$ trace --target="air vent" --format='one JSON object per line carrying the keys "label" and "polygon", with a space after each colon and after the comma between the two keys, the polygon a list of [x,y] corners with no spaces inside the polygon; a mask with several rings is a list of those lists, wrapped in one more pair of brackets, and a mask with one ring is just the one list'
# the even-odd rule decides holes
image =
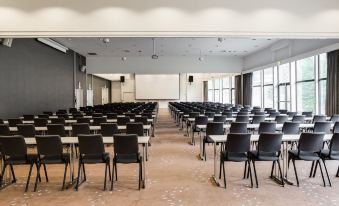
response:
{"label": "air vent", "polygon": [[96,56],[98,54],[93,52],[88,52],[88,55],[92,56]]}

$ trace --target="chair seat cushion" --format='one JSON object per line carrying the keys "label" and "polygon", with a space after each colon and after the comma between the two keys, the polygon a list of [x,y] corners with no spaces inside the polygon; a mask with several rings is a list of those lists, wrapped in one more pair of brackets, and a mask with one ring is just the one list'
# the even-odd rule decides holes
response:
{"label": "chair seat cushion", "polygon": [[209,136],[205,136],[204,138],[204,142],[207,143],[214,143],[214,142]]}
{"label": "chair seat cushion", "polygon": [[250,151],[249,154],[250,158],[255,160],[258,161],[275,161],[279,159],[279,158],[275,152],[264,152],[266,153],[262,152],[258,153],[258,151],[254,150],[252,151]]}
{"label": "chair seat cushion", "polygon": [[28,154],[25,156],[13,156],[6,158],[6,160],[5,161],[10,164],[17,165],[25,164],[29,164],[33,162],[36,162],[38,158],[38,155],[36,154]]}
{"label": "chair seat cushion", "polygon": [[114,161],[117,163],[121,163],[125,164],[132,163],[139,163],[141,160],[141,158],[139,154],[122,154],[124,155],[119,154],[117,156],[116,154]]}
{"label": "chair seat cushion", "polygon": [[248,156],[247,153],[231,153],[226,151],[222,151],[220,155],[221,155],[220,157],[221,161],[228,161],[241,162],[246,161],[248,160]]}
{"label": "chair seat cushion", "polygon": [[40,162],[44,164],[54,164],[70,162],[70,154],[68,153],[63,153],[62,156],[58,155],[54,155],[42,156],[40,158]]}
{"label": "chair seat cushion", "polygon": [[318,154],[317,153],[309,152],[300,152],[300,154],[298,154],[298,150],[289,150],[288,152],[289,156],[293,159],[309,161],[319,160],[320,158]]}
{"label": "chair seat cushion", "polygon": [[110,153],[104,153],[102,154],[91,154],[83,155],[82,158],[82,162],[85,163],[90,164],[101,163],[105,163],[109,162],[110,159],[109,154]]}

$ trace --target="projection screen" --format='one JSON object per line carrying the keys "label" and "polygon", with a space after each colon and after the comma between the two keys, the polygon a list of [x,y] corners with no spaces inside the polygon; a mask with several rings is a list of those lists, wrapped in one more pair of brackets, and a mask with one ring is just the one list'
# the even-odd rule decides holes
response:
{"label": "projection screen", "polygon": [[156,99],[154,100],[163,99],[168,99],[166,100],[175,99],[179,99],[179,83],[180,85],[179,78],[179,74],[168,74],[170,75],[164,74],[148,75],[142,74],[135,74],[136,99]]}

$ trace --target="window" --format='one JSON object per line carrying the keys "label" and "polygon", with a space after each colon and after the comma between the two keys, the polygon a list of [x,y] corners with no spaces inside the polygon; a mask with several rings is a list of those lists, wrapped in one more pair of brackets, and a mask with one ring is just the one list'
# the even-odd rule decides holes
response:
{"label": "window", "polygon": [[319,71],[318,69],[319,76],[319,80],[318,78],[319,84],[318,83],[319,88],[319,113],[321,114],[325,114],[326,97],[327,87],[327,54],[325,53],[319,55]]}
{"label": "window", "polygon": [[264,78],[264,88],[263,86],[264,94],[264,107],[267,108],[273,108],[273,102],[274,98],[273,89],[273,68],[268,68],[263,70]]}
{"label": "window", "polygon": [[214,102],[220,102],[220,79],[214,79]]}
{"label": "window", "polygon": [[230,88],[229,90],[230,84],[230,78],[228,77],[224,77],[222,80],[222,103],[231,103],[230,98]]}
{"label": "window", "polygon": [[281,109],[286,109],[290,110],[291,95],[290,94],[290,73],[291,75],[290,68],[290,63],[285,64],[279,65],[278,72],[278,80],[278,108]]}
{"label": "window", "polygon": [[259,106],[261,107],[261,89],[261,70],[253,72],[252,79],[252,105],[255,106]]}
{"label": "window", "polygon": [[208,80],[208,100],[209,102],[213,102],[214,100],[214,93],[213,80]]}
{"label": "window", "polygon": [[296,83],[297,91],[297,99],[296,97],[297,103],[297,111],[301,112],[304,111],[311,111],[315,112],[315,80],[314,82],[315,76],[315,60],[314,56],[307,58],[297,61],[296,74],[297,79]]}
{"label": "window", "polygon": [[235,104],[235,76],[232,76],[231,79],[231,103],[234,104]]}

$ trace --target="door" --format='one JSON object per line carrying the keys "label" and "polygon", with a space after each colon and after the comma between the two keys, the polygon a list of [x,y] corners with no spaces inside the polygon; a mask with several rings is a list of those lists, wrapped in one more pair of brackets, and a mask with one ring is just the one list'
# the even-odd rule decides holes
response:
{"label": "door", "polygon": [[102,88],[102,104],[106,104],[109,103],[109,89],[107,88]]}
{"label": "door", "polygon": [[76,101],[75,105],[77,109],[80,109],[78,108],[83,107],[83,90],[81,89],[76,89],[75,92],[76,97]]}
{"label": "door", "polygon": [[87,90],[87,104],[85,105],[89,106],[93,106],[93,90]]}

